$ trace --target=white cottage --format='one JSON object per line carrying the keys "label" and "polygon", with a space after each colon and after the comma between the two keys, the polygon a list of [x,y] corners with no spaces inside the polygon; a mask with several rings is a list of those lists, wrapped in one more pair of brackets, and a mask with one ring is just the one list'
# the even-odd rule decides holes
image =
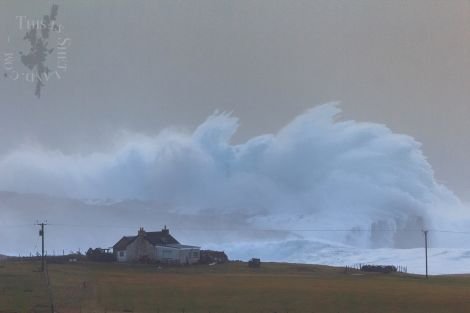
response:
{"label": "white cottage", "polygon": [[158,232],[146,232],[142,227],[138,232],[137,236],[126,236],[121,238],[112,248],[118,262],[134,262],[155,261],[163,263],[180,264],[193,264],[199,262],[200,256],[200,247],[185,245],[180,244],[174,237],[170,235],[169,230],[165,225],[165,228]]}

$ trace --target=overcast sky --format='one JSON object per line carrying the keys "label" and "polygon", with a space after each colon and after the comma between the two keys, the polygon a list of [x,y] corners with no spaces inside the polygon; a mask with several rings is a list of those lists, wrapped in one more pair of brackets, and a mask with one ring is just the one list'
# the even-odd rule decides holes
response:
{"label": "overcast sky", "polygon": [[[192,1],[56,1],[59,6],[58,22],[63,24],[63,36],[72,39],[67,51],[67,72],[45,84],[40,100],[35,97],[33,84],[20,79],[14,81],[2,75],[0,82],[0,154],[4,154],[20,145],[33,143],[68,153],[85,153],[107,150],[117,134],[124,130],[152,135],[169,126],[191,130],[215,110],[231,112],[240,119],[241,127],[235,138],[239,142],[258,134],[275,131],[308,108],[330,101],[341,101],[345,118],[384,123],[394,131],[411,135],[424,144],[423,150],[436,171],[438,180],[445,183],[467,202],[470,198],[469,134],[470,128],[470,2],[465,0],[347,1],[208,1],[204,0]],[[16,15],[37,19],[50,12],[51,1],[0,0],[0,51],[27,51]],[[54,68],[55,54],[50,54],[48,64]],[[14,68],[25,70],[17,59]]]}

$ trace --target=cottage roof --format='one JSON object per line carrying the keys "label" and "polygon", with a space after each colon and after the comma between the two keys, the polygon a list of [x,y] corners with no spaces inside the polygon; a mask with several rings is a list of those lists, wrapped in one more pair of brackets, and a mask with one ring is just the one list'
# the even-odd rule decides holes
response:
{"label": "cottage roof", "polygon": [[138,236],[124,236],[113,246],[113,250],[118,251],[127,249],[125,248]]}
{"label": "cottage roof", "polygon": [[165,232],[163,229],[163,231],[155,232],[146,232],[145,237],[151,244],[156,245],[179,244],[179,243],[174,237],[169,234],[169,232]]}
{"label": "cottage roof", "polygon": [[[153,245],[161,245],[180,244],[173,236],[169,234],[169,232],[166,228],[161,231],[153,232],[147,232],[143,231],[142,234],[143,238]],[[140,236],[124,236],[113,246],[113,250],[116,251],[125,250],[129,244]]]}

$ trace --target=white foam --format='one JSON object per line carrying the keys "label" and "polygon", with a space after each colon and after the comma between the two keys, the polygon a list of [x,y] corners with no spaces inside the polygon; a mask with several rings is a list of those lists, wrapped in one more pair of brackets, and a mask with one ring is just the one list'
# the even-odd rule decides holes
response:
{"label": "white foam", "polygon": [[[184,213],[195,214],[204,209],[214,209],[218,212],[235,212],[249,216],[248,225],[253,228],[284,229],[291,230],[292,235],[305,240],[328,240],[361,248],[382,247],[397,248],[422,246],[422,234],[408,231],[427,228],[468,229],[468,211],[454,194],[435,180],[433,170],[421,150],[420,144],[411,137],[394,133],[384,125],[338,120],[340,110],[336,104],[327,104],[310,110],[296,118],[276,133],[255,137],[239,145],[232,145],[229,141],[238,128],[238,120],[227,114],[213,114],[191,134],[167,129],[156,136],[130,135],[122,139],[112,152],[83,155],[70,155],[37,147],[25,146],[0,158],[0,190],[42,194],[83,199],[138,199],[157,202],[165,209]],[[433,241],[440,247],[463,247],[468,240],[464,239],[441,240],[437,235]],[[350,229],[352,232],[330,232],[320,233],[298,232],[295,229]],[[369,229],[373,232],[358,232]]]}

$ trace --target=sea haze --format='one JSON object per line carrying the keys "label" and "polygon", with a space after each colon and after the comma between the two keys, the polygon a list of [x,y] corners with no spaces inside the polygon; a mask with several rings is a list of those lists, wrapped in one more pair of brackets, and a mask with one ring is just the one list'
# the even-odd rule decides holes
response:
{"label": "sea haze", "polygon": [[178,240],[184,243],[225,250],[232,259],[245,259],[258,256],[265,260],[343,265],[358,263],[381,263],[407,265],[412,272],[422,272],[424,238],[421,230],[430,230],[431,268],[437,273],[470,272],[463,264],[470,255],[467,234],[454,232],[465,231],[470,224],[468,210],[451,191],[435,179],[433,169],[422,152],[420,143],[409,136],[394,133],[384,125],[341,119],[339,104],[330,103],[308,110],[275,133],[254,137],[241,144],[232,144],[231,140],[239,125],[238,119],[225,113],[211,115],[192,132],[167,129],[154,136],[124,132],[108,152],[81,154],[67,154],[32,145],[25,145],[4,155],[0,160],[0,205],[1,237],[14,238],[3,245],[1,253],[26,255],[40,250],[35,220],[47,220],[52,225],[46,226],[48,254],[99,246],[110,247],[122,236],[135,234],[140,226],[153,231],[167,225]]}

